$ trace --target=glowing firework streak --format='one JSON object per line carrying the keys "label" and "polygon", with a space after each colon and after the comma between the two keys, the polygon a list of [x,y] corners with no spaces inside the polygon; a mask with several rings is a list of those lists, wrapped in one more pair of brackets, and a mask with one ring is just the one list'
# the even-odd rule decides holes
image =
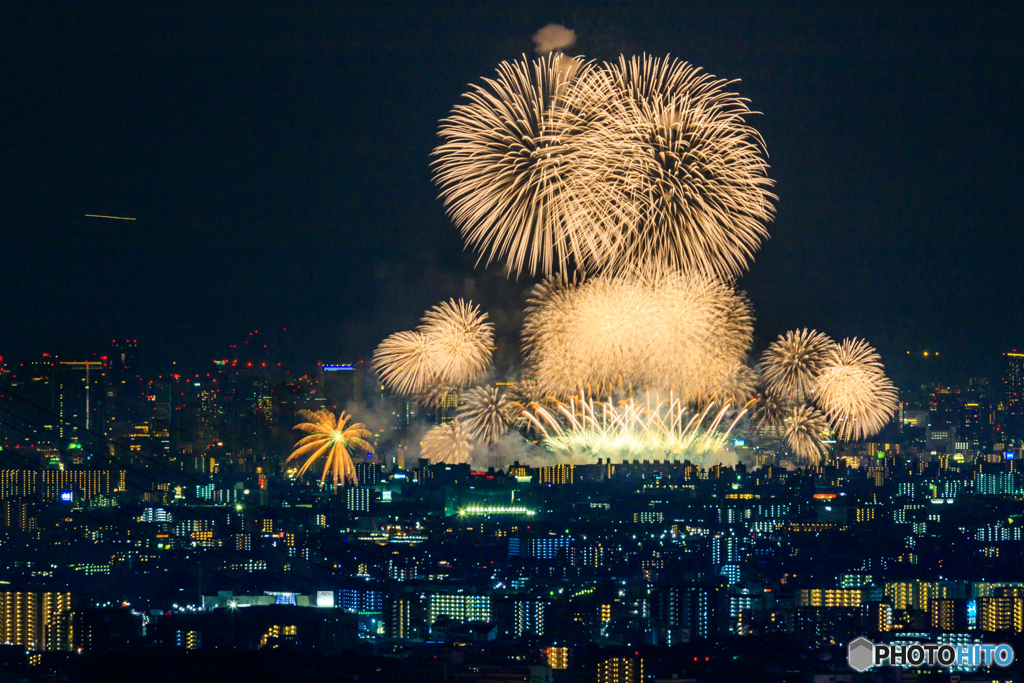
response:
{"label": "glowing firework streak", "polygon": [[[664,400],[648,395],[643,402],[631,398],[615,403],[610,399],[595,402],[593,398],[582,394],[563,402],[556,402],[553,413],[535,402],[525,405],[511,403],[518,411],[520,418],[544,437],[543,444],[550,451],[567,455],[585,453],[592,455],[655,456],[703,455],[723,451],[728,444],[730,432],[747,411],[746,406],[738,411],[725,430],[718,429],[726,416],[735,409],[728,403],[712,412],[714,403],[710,402],[700,410],[691,414],[686,402],[673,395]],[[706,428],[701,426],[712,416]]]}

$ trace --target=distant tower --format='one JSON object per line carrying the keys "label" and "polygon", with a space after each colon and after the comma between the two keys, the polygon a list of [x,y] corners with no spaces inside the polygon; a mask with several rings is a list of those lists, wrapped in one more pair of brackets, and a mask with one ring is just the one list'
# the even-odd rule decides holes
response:
{"label": "distant tower", "polygon": [[1002,406],[1000,424],[1000,436],[995,440],[1002,440],[1004,444],[1020,444],[1024,438],[1024,353],[1019,353],[1015,351],[1003,354],[1001,372]]}

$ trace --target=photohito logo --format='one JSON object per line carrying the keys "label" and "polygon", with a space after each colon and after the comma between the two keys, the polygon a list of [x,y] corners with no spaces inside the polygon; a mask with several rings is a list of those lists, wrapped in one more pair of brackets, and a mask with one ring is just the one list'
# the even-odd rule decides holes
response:
{"label": "photohito logo", "polygon": [[1011,646],[1004,644],[980,644],[960,645],[929,643],[876,644],[864,637],[859,637],[848,644],[848,665],[860,673],[874,666],[891,666],[972,667],[996,665],[1002,667],[1009,666],[1014,660],[1014,652]]}

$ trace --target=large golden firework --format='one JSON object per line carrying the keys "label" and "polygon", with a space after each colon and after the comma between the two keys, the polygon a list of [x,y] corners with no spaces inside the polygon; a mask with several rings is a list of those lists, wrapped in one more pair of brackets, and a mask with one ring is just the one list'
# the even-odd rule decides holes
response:
{"label": "large golden firework", "polygon": [[786,396],[797,402],[807,399],[834,343],[827,335],[813,330],[804,329],[787,332],[770,345],[762,355],[759,369],[769,390],[780,396]]}
{"label": "large golden firework", "polygon": [[547,274],[596,261],[609,247],[605,231],[592,229],[615,206],[604,203],[605,212],[597,209],[600,180],[608,171],[602,155],[610,146],[595,142],[594,136],[602,133],[591,125],[594,118],[604,116],[602,107],[594,106],[593,94],[611,90],[587,88],[588,97],[579,97],[580,86],[596,74],[593,63],[556,53],[536,59],[501,63],[494,78],[474,86],[465,96],[467,102],[455,106],[438,131],[443,142],[435,151],[435,178],[447,209],[469,246],[480,252],[482,261],[503,260],[509,271]]}
{"label": "large golden firework", "polygon": [[587,390],[600,394],[643,387],[670,389],[698,404],[724,389],[749,399],[753,385],[749,369],[743,366],[752,338],[752,319],[748,300],[725,283],[703,274],[665,273],[645,278],[597,276],[575,284],[552,278],[537,287],[529,303],[523,330],[523,349],[532,365],[542,393],[562,398]]}
{"label": "large golden firework", "polygon": [[718,79],[685,62],[669,58],[635,57],[628,60],[621,55],[617,63],[606,65],[607,81],[614,92],[614,104],[604,106],[614,113],[596,120],[594,126],[610,129],[599,137],[615,149],[608,157],[617,167],[604,178],[616,188],[603,193],[628,199],[621,214],[627,216],[614,235],[604,239],[615,247],[607,252],[606,268],[646,271],[668,269],[695,270],[720,277],[731,277],[743,273],[768,232],[763,225],[772,219],[774,212],[762,137],[744,121],[751,113],[746,100],[727,89],[733,82]]}
{"label": "large golden firework", "polygon": [[830,426],[840,439],[850,441],[874,436],[891,421],[898,408],[898,393],[884,371],[879,354],[865,340],[847,339],[829,350],[815,385],[815,400],[829,420]]}
{"label": "large golden firework", "polygon": [[353,452],[364,451],[368,452],[373,449],[367,440],[373,434],[361,423],[350,423],[351,416],[343,411],[336,418],[332,412],[327,410],[311,411],[303,410],[299,413],[307,421],[294,426],[299,430],[310,434],[296,443],[294,451],[285,462],[303,458],[307,458],[298,471],[298,476],[302,476],[321,456],[325,456],[321,487],[331,475],[336,488],[349,482],[353,485],[358,485],[358,480],[351,457]]}

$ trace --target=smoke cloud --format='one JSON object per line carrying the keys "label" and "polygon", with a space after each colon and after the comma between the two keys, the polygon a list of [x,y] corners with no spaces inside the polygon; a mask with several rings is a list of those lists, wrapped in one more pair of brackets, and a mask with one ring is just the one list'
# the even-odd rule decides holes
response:
{"label": "smoke cloud", "polygon": [[536,53],[541,55],[556,51],[563,50],[574,45],[576,41],[576,35],[574,31],[559,24],[552,23],[545,26],[536,32],[533,37]]}

